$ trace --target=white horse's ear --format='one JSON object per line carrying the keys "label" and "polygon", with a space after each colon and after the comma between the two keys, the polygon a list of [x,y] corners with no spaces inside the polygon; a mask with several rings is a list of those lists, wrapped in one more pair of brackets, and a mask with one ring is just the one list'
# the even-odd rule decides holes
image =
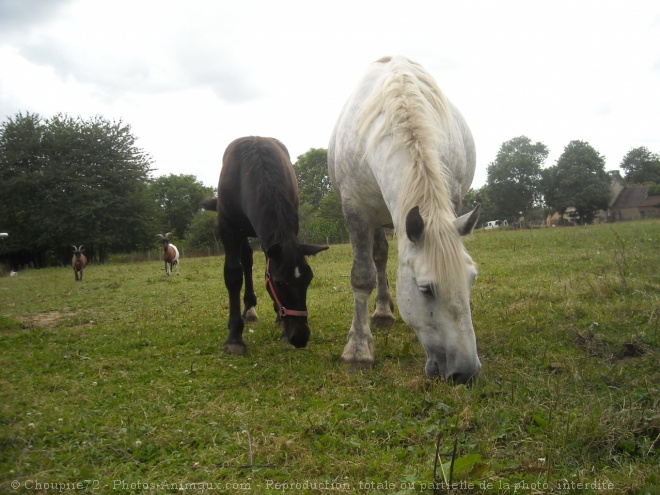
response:
{"label": "white horse's ear", "polygon": [[478,220],[480,213],[481,208],[481,204],[477,204],[477,205],[471,212],[459,217],[454,220],[454,224],[460,236],[464,236],[470,234],[474,228]]}
{"label": "white horse's ear", "polygon": [[407,215],[405,225],[406,233],[411,242],[416,243],[419,241],[424,231],[424,222],[419,211],[419,207],[416,206],[410,210]]}

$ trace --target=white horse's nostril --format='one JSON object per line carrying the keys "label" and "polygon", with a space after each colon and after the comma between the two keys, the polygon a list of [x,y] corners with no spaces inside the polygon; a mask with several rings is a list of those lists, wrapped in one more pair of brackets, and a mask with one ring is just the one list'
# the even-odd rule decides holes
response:
{"label": "white horse's nostril", "polygon": [[446,381],[452,383],[457,384],[461,384],[472,385],[476,380],[477,374],[469,374],[458,372],[460,373],[455,373],[450,375],[446,377]]}

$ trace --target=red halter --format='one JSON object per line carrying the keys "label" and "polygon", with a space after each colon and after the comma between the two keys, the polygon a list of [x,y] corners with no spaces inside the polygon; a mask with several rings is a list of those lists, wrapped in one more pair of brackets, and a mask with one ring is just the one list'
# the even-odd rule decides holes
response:
{"label": "red halter", "polygon": [[278,314],[283,318],[288,315],[289,316],[303,316],[308,317],[308,311],[302,311],[286,309],[282,304],[279,299],[275,290],[275,287],[271,279],[270,274],[270,258],[267,258],[267,263],[265,275],[265,280],[267,289],[270,288],[270,292],[275,302],[278,307]]}

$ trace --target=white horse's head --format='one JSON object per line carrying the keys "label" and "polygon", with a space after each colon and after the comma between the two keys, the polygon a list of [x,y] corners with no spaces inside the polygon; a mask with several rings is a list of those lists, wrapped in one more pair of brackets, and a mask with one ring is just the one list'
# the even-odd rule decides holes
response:
{"label": "white horse's head", "polygon": [[[413,328],[427,355],[426,374],[431,378],[442,374],[446,380],[456,383],[468,383],[480,373],[481,365],[477,353],[475,333],[472,323],[470,305],[470,291],[477,274],[476,268],[459,237],[470,233],[477,221],[481,209],[478,205],[473,211],[442,226],[433,225],[433,229],[444,230],[444,232],[428,232],[432,225],[425,225],[418,207],[411,209],[406,218],[406,235],[399,237],[399,263],[396,292],[399,311],[404,321]],[[441,240],[440,244],[429,241],[428,236]]]}

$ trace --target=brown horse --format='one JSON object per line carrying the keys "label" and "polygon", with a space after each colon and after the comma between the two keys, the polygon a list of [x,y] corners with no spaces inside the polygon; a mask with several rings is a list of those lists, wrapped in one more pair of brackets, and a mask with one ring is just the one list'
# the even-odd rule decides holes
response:
{"label": "brown horse", "polygon": [[[223,347],[227,354],[244,354],[246,346],[242,338],[244,322],[256,320],[255,306],[257,302],[252,279],[253,253],[248,237],[257,237],[267,259],[266,280],[267,291],[273,300],[278,321],[282,321],[284,328],[282,337],[297,348],[306,347],[310,334],[307,318],[306,295],[314,274],[304,256],[313,255],[329,247],[303,244],[299,241],[298,190],[297,182],[287,149],[281,142],[273,138],[255,137],[243,137],[232,142],[225,151],[218,187],[218,197],[202,202],[204,209],[217,211],[220,237],[225,249],[224,280],[229,293],[229,333]],[[245,278],[244,309],[241,317],[239,295]]]}

